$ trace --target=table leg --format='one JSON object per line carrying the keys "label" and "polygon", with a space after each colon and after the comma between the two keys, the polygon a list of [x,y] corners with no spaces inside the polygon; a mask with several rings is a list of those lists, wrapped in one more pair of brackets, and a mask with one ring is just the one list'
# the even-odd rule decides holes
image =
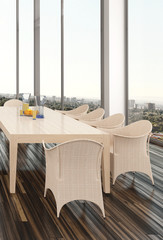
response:
{"label": "table leg", "polygon": [[102,161],[102,177],[103,191],[106,193],[110,193],[110,138],[109,134],[107,134],[104,136],[104,140],[103,143],[104,147]]}
{"label": "table leg", "polygon": [[17,152],[18,146],[17,141],[16,143],[13,139],[11,142],[10,140],[10,148],[9,152],[10,150],[9,155],[10,156],[9,163],[9,173],[10,177],[9,179],[10,189],[10,193],[15,193],[16,183],[16,177],[17,161]]}

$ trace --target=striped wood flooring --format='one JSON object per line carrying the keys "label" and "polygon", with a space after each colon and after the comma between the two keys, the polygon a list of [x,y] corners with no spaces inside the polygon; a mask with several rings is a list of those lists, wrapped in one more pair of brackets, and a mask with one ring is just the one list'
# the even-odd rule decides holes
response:
{"label": "striped wood flooring", "polygon": [[8,166],[9,144],[3,133],[0,131],[0,240],[33,240],[72,239],[87,240],[92,239],[103,240],[122,239],[126,240],[137,239],[141,240],[152,239],[152,240],[163,239],[163,213],[162,209],[163,205],[163,149],[154,145],[150,146],[152,167],[155,182],[155,186],[153,187],[149,178],[145,175],[136,173],[135,176],[131,173],[125,175],[121,175],[116,182],[114,187],[111,188],[111,194],[104,194],[104,202],[106,214],[106,219],[103,219],[101,212],[94,204],[88,202],[84,203],[77,201],[67,204],[62,208],[60,218],[56,218],[56,207],[53,195],[49,190],[46,198],[43,198],[45,174],[45,162],[44,153],[41,144],[20,144],[18,150],[17,190],[16,194],[10,194],[8,187]]}

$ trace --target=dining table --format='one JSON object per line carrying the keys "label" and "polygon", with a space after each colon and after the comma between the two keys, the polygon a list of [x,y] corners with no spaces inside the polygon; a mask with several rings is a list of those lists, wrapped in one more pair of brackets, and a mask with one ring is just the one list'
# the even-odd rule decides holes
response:
{"label": "dining table", "polygon": [[19,107],[0,107],[0,127],[5,135],[9,142],[9,189],[10,193],[16,193],[16,176],[17,168],[18,148],[18,144],[29,143],[42,143],[43,140],[46,143],[60,143],[77,139],[88,139],[93,140],[99,142],[104,146],[102,158],[102,181],[103,191],[106,193],[110,193],[110,137],[108,133],[104,132],[93,127],[87,124],[74,119],[59,112],[46,107],[44,107],[44,118],[37,118],[34,121],[32,116],[20,116],[20,112]]}

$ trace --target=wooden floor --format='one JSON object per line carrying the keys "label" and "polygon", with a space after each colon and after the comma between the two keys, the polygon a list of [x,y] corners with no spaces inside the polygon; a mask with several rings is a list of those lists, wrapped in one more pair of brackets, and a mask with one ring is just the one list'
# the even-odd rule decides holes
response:
{"label": "wooden floor", "polygon": [[78,201],[70,203],[63,207],[59,220],[56,216],[56,207],[54,198],[49,190],[46,198],[43,198],[45,174],[45,160],[43,150],[41,144],[19,144],[18,157],[17,186],[17,194],[10,194],[8,187],[8,164],[9,144],[2,132],[0,132],[0,240],[24,240],[41,239],[45,240],[58,239],[74,239],[85,240],[94,239],[101,240],[122,239],[127,240],[136,239],[143,240],[150,239],[154,240],[163,239],[163,214],[162,210],[163,204],[163,149],[151,144],[151,159],[155,185],[153,188],[149,177],[142,174],[135,174],[135,179],[132,173],[120,176],[116,182],[114,187],[111,188],[111,194],[104,194],[104,204],[107,218],[103,219],[101,212],[94,204],[87,202],[85,204]]}

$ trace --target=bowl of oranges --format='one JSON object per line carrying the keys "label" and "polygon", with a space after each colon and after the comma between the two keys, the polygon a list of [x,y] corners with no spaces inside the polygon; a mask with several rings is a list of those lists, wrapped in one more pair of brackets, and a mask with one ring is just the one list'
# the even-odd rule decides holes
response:
{"label": "bowl of oranges", "polygon": [[32,116],[33,114],[33,113],[32,109],[28,109],[24,111],[24,115],[27,116]]}

